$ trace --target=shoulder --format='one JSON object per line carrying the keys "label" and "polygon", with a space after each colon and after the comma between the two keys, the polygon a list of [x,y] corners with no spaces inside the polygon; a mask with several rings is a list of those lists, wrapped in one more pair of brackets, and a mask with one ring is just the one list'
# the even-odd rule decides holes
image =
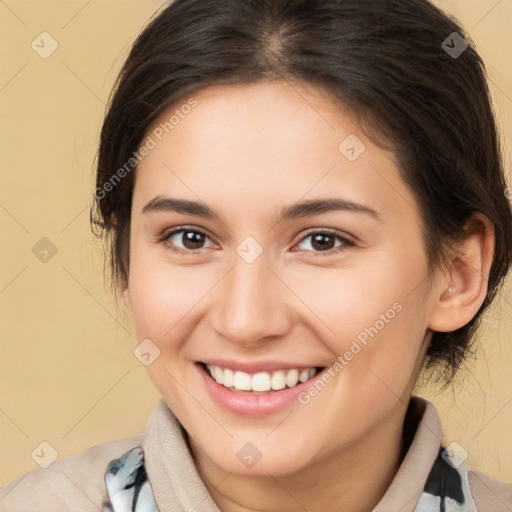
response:
{"label": "shoulder", "polygon": [[468,472],[468,480],[471,494],[476,505],[478,512],[510,512],[512,509],[512,484],[493,479],[483,473],[470,469]]}
{"label": "shoulder", "polygon": [[128,450],[142,444],[144,433],[135,435],[93,445],[81,452],[56,460],[48,469],[38,468],[18,477],[0,488],[0,509],[4,512],[27,512],[37,510],[44,510],[48,512],[89,512],[101,510],[102,504],[106,496],[106,491],[104,478],[107,467],[110,461],[121,456]]}

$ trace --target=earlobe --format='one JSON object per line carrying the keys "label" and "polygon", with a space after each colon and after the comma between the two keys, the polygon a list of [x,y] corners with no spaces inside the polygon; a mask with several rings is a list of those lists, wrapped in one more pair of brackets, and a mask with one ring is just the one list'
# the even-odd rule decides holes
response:
{"label": "earlobe", "polygon": [[493,259],[495,238],[492,223],[484,216],[476,213],[467,224],[464,237],[454,250],[452,260],[448,269],[448,285],[445,281],[437,286],[434,297],[434,303],[429,322],[429,326],[433,331],[444,332],[453,331],[469,323],[476,314],[484,301],[487,293],[489,274]]}

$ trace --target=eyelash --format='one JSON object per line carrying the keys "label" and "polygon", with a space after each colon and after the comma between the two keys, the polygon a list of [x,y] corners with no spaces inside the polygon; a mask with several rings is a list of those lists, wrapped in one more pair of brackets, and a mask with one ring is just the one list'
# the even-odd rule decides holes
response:
{"label": "eyelash", "polygon": [[[309,237],[320,234],[328,235],[341,241],[343,245],[324,251],[307,250],[302,252],[313,253],[320,256],[330,256],[338,253],[344,250],[348,247],[352,247],[356,245],[355,242],[344,237],[335,231],[327,229],[322,230],[317,230],[308,232],[300,239],[298,244]],[[166,233],[157,240],[161,243],[164,243],[169,249],[177,254],[191,256],[199,253],[204,248],[185,250],[177,247],[168,240],[174,235],[181,232],[190,232],[202,234],[209,239],[208,233],[198,228],[183,228],[183,227]]]}

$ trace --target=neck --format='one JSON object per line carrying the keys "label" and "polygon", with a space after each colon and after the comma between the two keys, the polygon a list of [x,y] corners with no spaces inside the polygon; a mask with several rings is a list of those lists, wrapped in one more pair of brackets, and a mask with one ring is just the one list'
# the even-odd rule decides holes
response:
{"label": "neck", "polygon": [[342,450],[332,453],[329,457],[313,463],[292,474],[278,477],[268,476],[252,476],[238,475],[227,472],[218,466],[190,439],[190,449],[199,472],[214,500],[223,512],[243,512],[256,511],[260,512],[299,511],[318,512],[328,510],[342,510],[346,512],[369,512],[376,506],[388,488],[396,473],[408,448],[408,442],[404,442],[403,432],[406,407],[402,401],[398,401],[395,407],[379,426]]}

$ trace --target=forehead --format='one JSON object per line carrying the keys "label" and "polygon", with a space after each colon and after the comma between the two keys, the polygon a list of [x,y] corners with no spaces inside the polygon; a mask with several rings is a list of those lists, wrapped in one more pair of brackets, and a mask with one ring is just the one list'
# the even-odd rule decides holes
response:
{"label": "forehead", "polygon": [[308,195],[332,195],[333,191],[357,201],[371,200],[376,207],[383,206],[386,196],[392,200],[409,195],[395,165],[394,154],[380,149],[369,141],[353,117],[332,102],[319,90],[281,82],[263,82],[254,84],[210,87],[193,96],[193,104],[188,97],[166,109],[148,129],[146,135],[154,140],[155,145],[142,160],[137,168],[136,189],[146,197],[178,191],[182,197],[225,200],[236,206],[268,207],[261,199],[271,195],[275,201],[291,202]]}
{"label": "forehead", "polygon": [[[316,162],[316,167],[321,166],[320,157],[324,162],[339,158],[338,144],[344,132],[360,132],[360,128],[343,112],[343,126],[339,126],[341,111],[316,89],[282,82],[260,82],[260,83],[229,86],[216,86],[205,89],[193,96],[197,106],[189,109],[186,98],[166,110],[150,127],[149,133],[156,131],[156,137],[160,143],[166,141],[181,153],[190,151],[189,160],[213,154],[234,164],[239,163],[240,170],[251,169],[260,175],[266,172],[273,174],[278,169],[282,169],[295,162]],[[259,164],[259,169],[255,169],[251,162]]]}

